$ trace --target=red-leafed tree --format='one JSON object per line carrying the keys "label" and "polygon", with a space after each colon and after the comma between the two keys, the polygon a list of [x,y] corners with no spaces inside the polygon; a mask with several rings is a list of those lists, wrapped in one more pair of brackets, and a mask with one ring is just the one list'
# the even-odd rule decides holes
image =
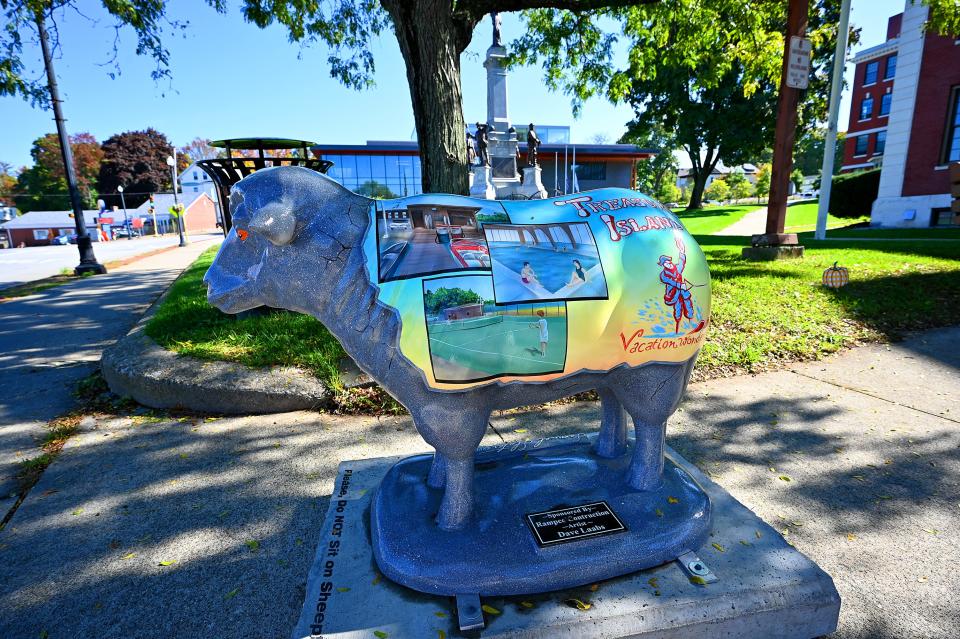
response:
{"label": "red-leafed tree", "polygon": [[173,154],[173,148],[165,135],[151,128],[141,131],[131,131],[114,135],[103,142],[104,157],[99,170],[99,188],[101,196],[108,206],[120,205],[121,201],[116,187],[123,185],[125,192],[126,207],[137,207],[148,198],[149,194],[171,188],[171,171],[165,160]]}

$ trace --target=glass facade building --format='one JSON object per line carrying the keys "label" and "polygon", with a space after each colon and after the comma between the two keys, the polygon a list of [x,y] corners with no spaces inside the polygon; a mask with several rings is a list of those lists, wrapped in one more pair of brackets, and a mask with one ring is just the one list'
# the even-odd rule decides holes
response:
{"label": "glass facade building", "polygon": [[421,178],[421,163],[414,144],[409,154],[396,151],[382,154],[372,153],[358,153],[352,149],[334,149],[328,148],[318,149],[317,156],[335,163],[327,174],[350,190],[368,197],[385,199],[416,195],[422,193]]}

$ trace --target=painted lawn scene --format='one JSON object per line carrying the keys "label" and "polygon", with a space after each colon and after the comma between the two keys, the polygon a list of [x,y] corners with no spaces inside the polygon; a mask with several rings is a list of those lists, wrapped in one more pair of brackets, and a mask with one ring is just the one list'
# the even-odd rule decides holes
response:
{"label": "painted lawn scene", "polygon": [[538,225],[510,225],[486,224],[484,230],[491,258],[496,300],[497,304],[551,300],[607,299],[608,291],[595,239],[586,223],[555,223]]}
{"label": "painted lawn scene", "polygon": [[537,375],[563,371],[566,356],[567,326],[566,307],[564,303],[519,304],[500,306],[494,304],[492,278],[482,275],[466,275],[423,281],[424,305],[432,367],[436,380],[450,382],[468,382],[508,375],[513,376]]}

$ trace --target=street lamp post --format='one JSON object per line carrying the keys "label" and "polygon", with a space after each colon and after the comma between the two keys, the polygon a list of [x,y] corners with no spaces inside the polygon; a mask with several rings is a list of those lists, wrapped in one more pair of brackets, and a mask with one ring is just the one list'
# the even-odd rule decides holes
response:
{"label": "street lamp post", "polygon": [[122,205],[124,212],[125,227],[127,234],[128,240],[132,240],[132,233],[128,217],[127,209],[125,203],[125,199],[123,194],[124,190],[122,185],[117,187],[118,192],[120,193]]}
{"label": "street lamp post", "polygon": [[106,273],[106,268],[96,260],[92,246],[92,241],[86,229],[80,193],[76,181],[74,162],[62,112],[51,51],[45,24],[46,17],[43,10],[37,10],[36,19],[48,83],[50,99],[56,125],[75,225],[80,262],[74,270],[77,275],[90,273],[99,274]]}
{"label": "street lamp post", "polygon": [[173,157],[168,156],[166,160],[167,165],[171,168],[172,181],[174,201],[174,207],[177,212],[177,222],[179,237],[179,246],[184,247],[188,245],[185,239],[183,227],[184,213],[180,208],[178,199],[177,188],[176,163]]}

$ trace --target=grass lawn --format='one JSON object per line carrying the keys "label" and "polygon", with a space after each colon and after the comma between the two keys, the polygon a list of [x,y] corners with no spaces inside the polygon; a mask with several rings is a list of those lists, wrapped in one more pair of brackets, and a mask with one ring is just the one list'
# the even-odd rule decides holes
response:
{"label": "grass lawn", "polygon": [[[856,343],[892,339],[906,331],[955,324],[960,313],[960,241],[806,241],[806,256],[799,260],[772,262],[748,262],[739,255],[748,238],[702,235],[697,238],[709,259],[713,284],[713,322],[694,375],[697,379],[774,368],[785,362],[814,359]],[[214,249],[209,249],[177,280],[146,332],[165,348],[202,359],[223,359],[260,367],[275,364],[296,365],[309,370],[339,390],[338,363],[345,353],[323,326],[311,317],[283,311],[236,321],[207,305],[202,277],[214,256]],[[850,284],[839,291],[825,289],[821,284],[822,271],[836,261],[850,270]],[[341,392],[338,401],[349,408],[364,404]],[[372,398],[364,405],[368,407],[383,399]]]}
{"label": "grass lawn", "polygon": [[146,327],[146,333],[160,345],[181,354],[207,360],[227,360],[257,367],[275,365],[294,365],[309,370],[332,388],[340,389],[338,363],[345,354],[341,346],[320,322],[310,316],[284,311],[280,311],[239,319],[222,313],[207,303],[203,276],[215,257],[218,247],[211,247],[202,253],[196,261],[176,280],[162,305]]}
{"label": "grass lawn", "polygon": [[[815,230],[817,221],[818,203],[814,201],[788,206],[784,232],[797,233]],[[839,218],[828,214],[827,225],[828,229],[846,226],[862,222],[869,222],[869,216],[854,218]]]}
{"label": "grass lawn", "polygon": [[690,233],[695,235],[715,233],[733,224],[738,221],[749,212],[763,207],[763,205],[749,204],[745,205],[711,206],[689,212],[684,208],[672,209]]}
{"label": "grass lawn", "polygon": [[[830,232],[826,237],[833,238],[852,239],[850,238],[909,240],[924,239],[947,240],[960,240],[960,228],[878,228],[860,227],[848,229],[838,229]],[[813,231],[800,233],[800,237],[806,244],[806,238],[813,238]]]}

